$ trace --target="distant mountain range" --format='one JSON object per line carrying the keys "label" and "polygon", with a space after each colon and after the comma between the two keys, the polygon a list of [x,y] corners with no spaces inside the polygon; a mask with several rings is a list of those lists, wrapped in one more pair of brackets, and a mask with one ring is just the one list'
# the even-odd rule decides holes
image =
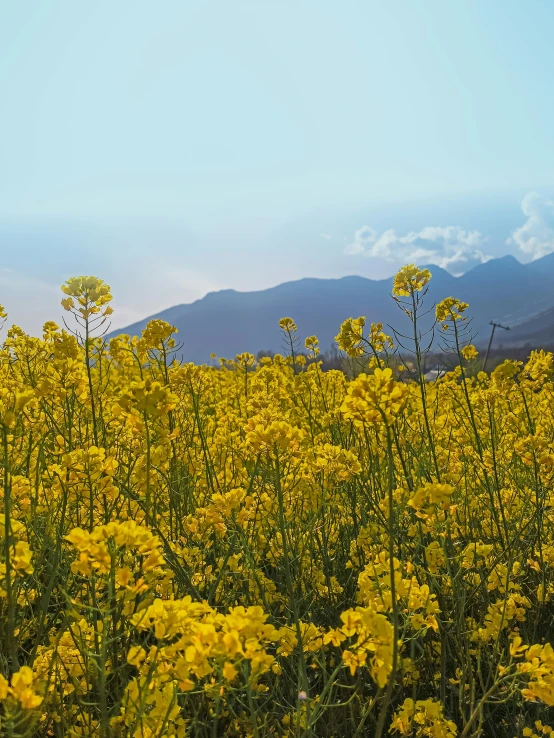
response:
{"label": "distant mountain range", "polygon": [[[303,279],[260,291],[240,292],[231,289],[213,292],[194,302],[169,308],[127,327],[111,332],[111,336],[122,334],[138,335],[152,318],[162,319],[178,327],[184,361],[207,362],[211,353],[230,358],[243,351],[255,353],[261,350],[283,351],[282,338],[278,325],[279,318],[291,316],[297,324],[300,338],[315,334],[319,338],[322,351],[331,348],[341,323],[348,317],[366,316],[368,322],[379,321],[405,332],[407,318],[399,310],[391,296],[392,279],[372,280],[357,276],[335,279]],[[472,317],[472,329],[477,346],[486,343],[490,333],[489,321],[494,320],[511,327],[510,331],[498,331],[495,344],[523,345],[529,342],[538,346],[554,344],[554,253],[528,264],[522,264],[512,256],[493,259],[458,277],[453,276],[440,267],[428,265],[433,275],[426,300],[428,307],[448,296],[455,296],[469,303],[468,315]]]}

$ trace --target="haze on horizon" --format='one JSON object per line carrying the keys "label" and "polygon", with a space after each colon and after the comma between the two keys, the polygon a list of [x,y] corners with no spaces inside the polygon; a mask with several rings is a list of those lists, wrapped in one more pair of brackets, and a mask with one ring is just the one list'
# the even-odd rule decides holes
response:
{"label": "haze on horizon", "polygon": [[511,253],[524,262],[554,251],[554,102],[549,92],[554,72],[554,51],[551,40],[554,6],[540,1],[461,0],[413,2],[307,0],[303,3],[250,0],[98,2],[86,5],[65,0],[5,4],[0,14],[0,89],[4,106],[0,122],[0,298],[12,321],[36,333],[46,319],[59,319],[60,284],[71,275],[93,273],[111,283],[115,298],[114,328],[175,304],[189,302],[217,288],[259,289],[306,276],[333,277],[355,274],[382,279],[406,261],[437,263],[456,275],[489,258]]}

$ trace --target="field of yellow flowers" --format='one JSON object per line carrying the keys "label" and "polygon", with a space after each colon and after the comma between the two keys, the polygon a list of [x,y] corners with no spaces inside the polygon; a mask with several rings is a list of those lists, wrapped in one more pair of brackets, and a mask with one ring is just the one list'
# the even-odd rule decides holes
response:
{"label": "field of yellow flowers", "polygon": [[[534,351],[526,364],[507,360],[488,375],[479,371],[475,348],[469,343],[465,303],[451,297],[435,306],[436,326],[422,330],[429,272],[409,265],[396,274],[392,290],[402,327],[391,337],[363,318],[345,320],[337,337],[348,371],[322,371],[315,336],[300,350],[292,318],[280,322],[289,349],[285,355],[259,359],[244,353],[215,367],[180,363],[174,327],[152,320],[140,338],[103,338],[111,310],[109,286],[94,277],[71,278],[63,287],[66,327],[46,322],[42,340],[11,326],[0,351],[0,735],[134,738],[307,736],[317,738],[404,736],[442,738],[540,736],[551,734],[554,714],[554,368],[553,354]],[[457,361],[436,382],[423,381],[423,362],[432,334]]]}

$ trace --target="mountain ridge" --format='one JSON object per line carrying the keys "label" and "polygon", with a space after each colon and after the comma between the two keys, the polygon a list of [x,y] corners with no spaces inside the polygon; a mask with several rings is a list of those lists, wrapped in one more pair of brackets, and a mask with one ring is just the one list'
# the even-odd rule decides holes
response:
{"label": "mountain ridge", "polygon": [[[331,346],[342,322],[347,318],[365,314],[368,321],[380,322],[397,327],[404,317],[391,297],[392,278],[375,280],[357,275],[350,275],[334,279],[307,277],[281,283],[263,290],[239,291],[232,288],[208,293],[194,302],[175,305],[123,328],[112,331],[110,337],[121,334],[138,335],[151,319],[163,319],[177,327],[185,361],[206,362],[211,354],[230,357],[243,351],[257,352],[261,350],[281,351],[283,347],[278,322],[281,317],[290,316],[297,323],[301,340],[310,335],[317,335],[323,351]],[[449,296],[454,296],[469,303],[468,316],[472,318],[472,331],[476,345],[482,345],[489,337],[489,320],[503,321],[518,327],[516,339],[522,335],[521,325],[554,307],[554,295],[551,286],[554,275],[554,253],[526,265],[509,255],[488,261],[457,277],[437,265],[427,265],[433,275],[427,297],[427,307]],[[510,341],[507,332],[502,338],[505,344]],[[430,325],[427,318],[422,327]],[[554,311],[552,336],[554,341]],[[529,336],[534,332],[529,325]]]}

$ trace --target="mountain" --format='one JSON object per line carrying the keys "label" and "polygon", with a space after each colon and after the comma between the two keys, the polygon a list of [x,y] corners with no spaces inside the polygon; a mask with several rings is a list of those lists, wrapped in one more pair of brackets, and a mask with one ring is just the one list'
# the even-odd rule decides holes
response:
{"label": "mountain", "polygon": [[502,335],[501,339],[503,344],[514,346],[524,346],[529,344],[534,347],[550,347],[554,346],[554,308],[550,308],[542,312],[533,315],[519,322],[514,325],[510,326],[510,332]]}
{"label": "mountain", "polygon": [[[158,317],[178,327],[184,361],[205,362],[213,351],[219,356],[232,357],[243,351],[255,353],[261,350],[283,351],[282,337],[278,327],[279,318],[291,316],[298,326],[300,339],[315,333],[323,350],[331,347],[340,325],[348,317],[366,316],[368,321],[382,322],[404,333],[409,329],[409,323],[390,295],[393,280],[372,280],[357,276],[335,279],[308,278],[286,283],[262,291],[240,292],[231,289],[208,293],[205,297],[189,304],[177,305],[127,327],[113,332],[109,336],[121,334],[139,335],[149,320]],[[488,341],[490,319],[512,325],[514,341],[522,333],[530,335],[537,330],[545,330],[551,325],[554,339],[554,253],[530,264],[523,265],[512,256],[493,259],[456,278],[438,266],[428,265],[433,275],[426,300],[428,307],[448,296],[455,296],[469,303],[468,315],[472,318],[471,329],[478,346]],[[428,315],[421,325],[428,326],[431,320]],[[502,334],[502,342],[508,342],[509,333]],[[542,316],[540,325],[536,323],[537,316]]]}

